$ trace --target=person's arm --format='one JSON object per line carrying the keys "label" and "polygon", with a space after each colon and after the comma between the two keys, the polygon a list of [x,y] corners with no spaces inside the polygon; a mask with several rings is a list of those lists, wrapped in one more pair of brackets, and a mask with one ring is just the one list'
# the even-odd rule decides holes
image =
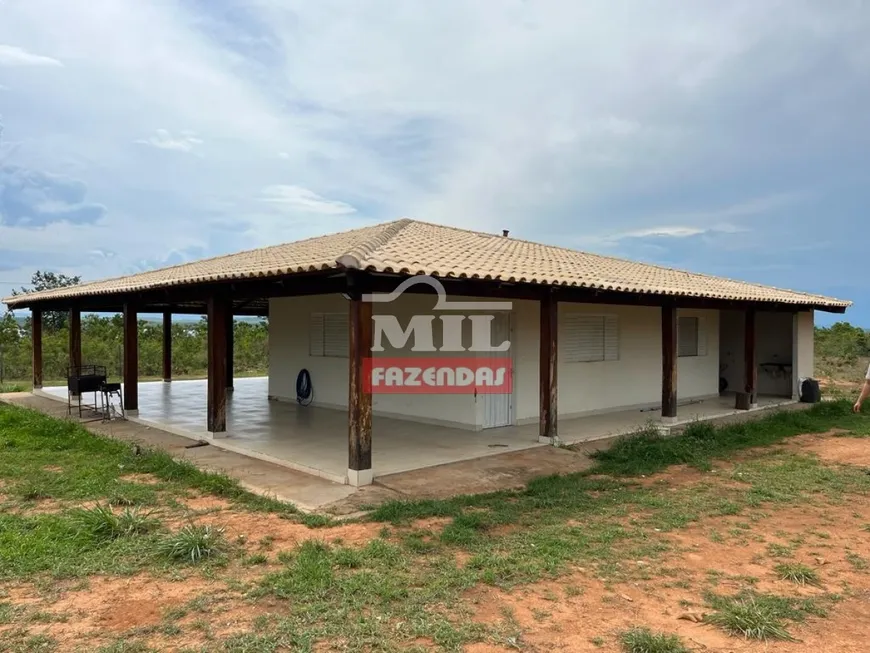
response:
{"label": "person's arm", "polygon": [[868,368],[867,376],[866,376],[864,384],[858,399],[854,406],[854,412],[860,412],[862,407],[863,402],[870,396],[870,368]]}

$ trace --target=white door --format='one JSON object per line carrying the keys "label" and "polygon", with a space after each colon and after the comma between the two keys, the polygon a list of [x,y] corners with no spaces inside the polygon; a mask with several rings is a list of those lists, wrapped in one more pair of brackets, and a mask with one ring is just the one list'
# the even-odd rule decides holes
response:
{"label": "white door", "polygon": [[[483,428],[492,428],[513,425],[513,398],[512,393],[504,394],[493,394],[487,393],[481,395],[483,410]],[[491,344],[498,345],[507,340],[511,340],[511,312],[495,312],[491,327]],[[500,358],[507,355],[512,357],[513,344],[507,352],[486,352],[479,354],[484,357]],[[513,374],[513,365],[511,365],[511,374]]]}

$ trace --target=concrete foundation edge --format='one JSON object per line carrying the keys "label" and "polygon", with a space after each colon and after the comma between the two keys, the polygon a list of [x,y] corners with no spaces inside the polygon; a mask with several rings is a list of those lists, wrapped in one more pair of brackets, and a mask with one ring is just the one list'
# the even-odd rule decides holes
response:
{"label": "concrete foundation edge", "polygon": [[357,470],[348,469],[347,476],[347,480],[349,485],[356,487],[371,485],[373,481],[373,469]]}

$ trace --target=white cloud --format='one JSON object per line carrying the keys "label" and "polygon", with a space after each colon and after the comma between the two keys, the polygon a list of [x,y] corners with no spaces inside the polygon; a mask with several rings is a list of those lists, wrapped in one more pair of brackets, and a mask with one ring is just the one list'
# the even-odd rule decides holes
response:
{"label": "white cloud", "polygon": [[287,209],[303,212],[330,215],[344,215],[357,212],[354,207],[344,202],[327,199],[308,189],[293,185],[274,185],[263,189],[261,200]]}
{"label": "white cloud", "polygon": [[63,65],[59,60],[46,56],[34,54],[22,48],[16,46],[0,44],[0,66],[54,66],[58,67]]}
{"label": "white cloud", "polygon": [[150,145],[158,148],[185,152],[189,152],[193,150],[195,146],[203,143],[203,141],[193,135],[193,132],[187,131],[183,131],[179,137],[173,137],[169,131],[165,129],[157,129],[155,133],[146,139],[140,139],[135,142]]}
{"label": "white cloud", "polygon": [[661,237],[682,238],[704,234],[707,230],[698,227],[678,226],[663,226],[626,232],[613,237],[614,239],[633,238]]}
{"label": "white cloud", "polygon": [[671,225],[654,226],[635,230],[614,233],[598,237],[591,237],[584,240],[584,246],[604,246],[616,244],[630,239],[681,239],[704,235],[727,234],[733,234],[745,232],[747,228],[736,225],[724,223],[711,226]]}
{"label": "white cloud", "polygon": [[796,203],[809,197],[809,193],[801,192],[793,192],[789,193],[778,193],[751,199],[719,208],[670,214],[673,219],[707,222],[714,220],[741,218],[763,215]]}
{"label": "white cloud", "polygon": [[[4,141],[17,143],[8,163],[82,180],[92,201],[107,208],[100,223],[63,227],[61,242],[22,227],[0,235],[5,246],[90,250],[94,242],[110,244],[117,257],[82,269],[89,276],[124,272],[125,261],[167,260],[168,251],[216,253],[303,237],[404,215],[567,244],[582,233],[601,242],[610,234],[645,234],[669,241],[727,224],[759,231],[770,214],[803,205],[774,195],[774,190],[835,182],[842,176],[831,164],[809,170],[812,162],[860,161],[869,144],[866,116],[869,13],[809,0],[742,3],[671,0],[632,3],[620,11],[609,0],[482,3],[446,0],[426,8],[378,0],[305,2],[225,0],[217,10],[209,3],[40,0],[0,4],[0,43],[17,43],[16,58],[49,53],[65,64],[62,84],[49,84],[31,69],[3,68]],[[192,155],[208,147],[208,156],[145,156],[135,140],[149,146]]]}

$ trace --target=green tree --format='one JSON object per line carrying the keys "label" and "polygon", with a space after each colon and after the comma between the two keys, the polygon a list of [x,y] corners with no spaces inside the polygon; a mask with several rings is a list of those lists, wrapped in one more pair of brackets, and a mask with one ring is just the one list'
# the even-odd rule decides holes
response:
{"label": "green tree", "polygon": [[19,360],[22,349],[20,345],[22,338],[20,331],[19,325],[11,313],[7,312],[0,320],[0,383],[18,372]]}
{"label": "green tree", "polygon": [[865,330],[845,322],[838,322],[830,327],[822,328],[817,327],[815,331],[816,351],[817,356],[841,359],[847,361],[853,361],[860,357],[870,356],[870,338]]}
{"label": "green tree", "polygon": [[[84,364],[104,365],[110,378],[120,378],[122,373],[123,319],[121,315],[103,316],[85,313],[82,317],[82,351]],[[201,319],[197,321],[173,321],[173,328],[172,372],[174,377],[204,377],[207,369],[207,321]],[[265,319],[255,322],[241,320],[234,323],[234,366],[237,374],[264,374],[268,368],[268,325]],[[21,328],[13,317],[8,314],[0,320],[0,346],[3,352],[5,380],[25,381],[31,378],[32,348],[30,319]],[[43,372],[46,383],[55,384],[65,379],[68,363],[68,327],[64,325],[57,329],[43,331]],[[138,325],[139,335],[139,363],[141,376],[159,378],[162,374],[162,323],[158,321],[140,320]]]}
{"label": "green tree", "polygon": [[[80,276],[72,276],[51,272],[45,272],[37,270],[31,277],[31,288],[22,288],[18,291],[13,291],[12,296],[78,285],[80,281]],[[43,316],[43,328],[48,331],[56,331],[67,326],[68,316],[67,312],[45,312]]]}

